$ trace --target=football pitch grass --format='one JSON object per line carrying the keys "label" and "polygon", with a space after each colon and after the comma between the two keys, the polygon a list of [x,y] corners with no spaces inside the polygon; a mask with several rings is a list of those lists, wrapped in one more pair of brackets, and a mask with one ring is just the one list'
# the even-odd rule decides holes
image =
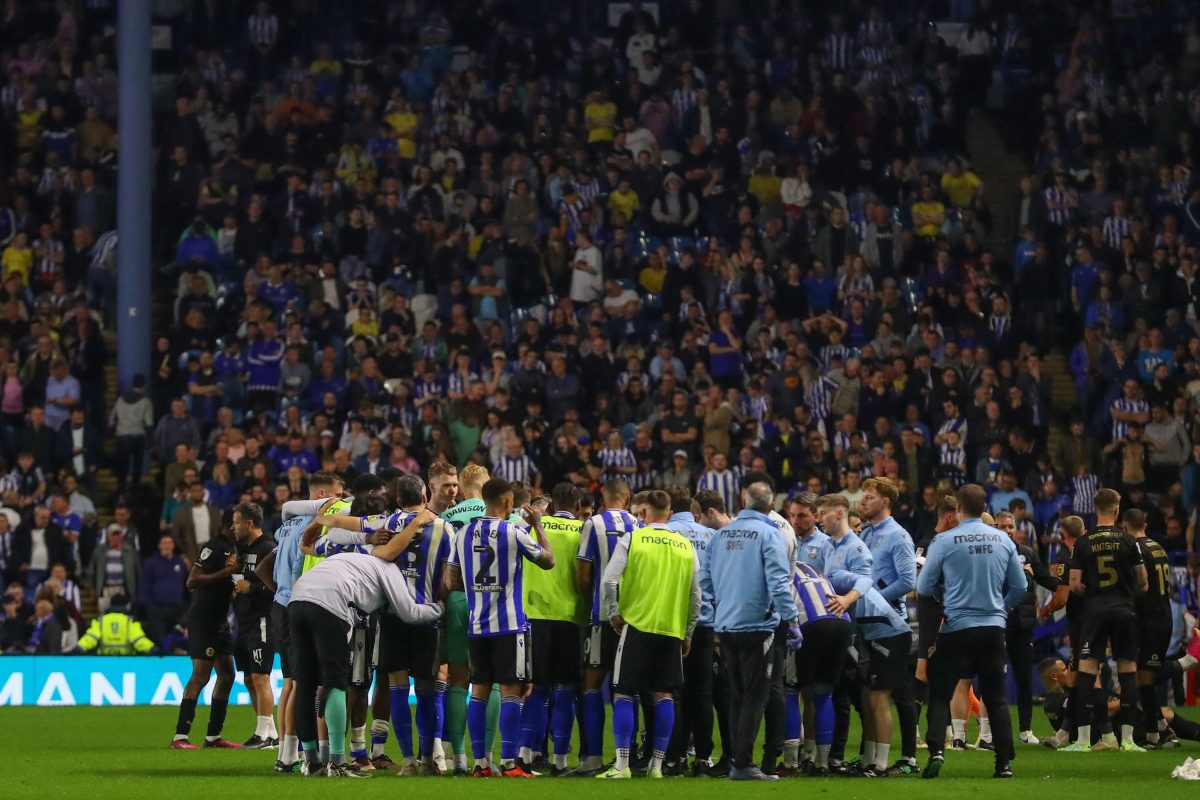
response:
{"label": "football pitch grass", "polygon": [[[941,777],[930,782],[916,778],[891,779],[803,778],[760,784],[698,779],[630,780],[614,784],[590,779],[480,780],[465,778],[401,778],[378,772],[369,780],[310,779],[271,772],[277,751],[168,751],[177,711],[169,707],[9,707],[0,709],[0,752],[5,760],[0,779],[0,798],[67,798],[139,798],[271,800],[342,797],[469,798],[513,797],[534,798],[688,798],[819,795],[845,800],[903,797],[907,800],[1028,798],[1058,795],[1139,798],[1175,788],[1169,777],[1172,768],[1200,752],[1200,743],[1184,742],[1182,748],[1138,754],[1107,752],[1084,754],[1055,753],[1042,746],[1018,745],[1014,780],[991,779],[993,756],[985,752],[949,752]],[[248,707],[231,707],[224,733],[239,742],[253,733],[254,720]],[[193,728],[193,741],[201,741],[207,722],[207,707],[201,706]],[[1049,733],[1039,709],[1035,709],[1035,734]],[[858,737],[856,720],[848,752],[856,751]],[[399,759],[394,737],[388,743],[388,754]],[[1177,788],[1194,796],[1195,786],[1180,782]],[[1200,712],[1184,708],[1185,716],[1196,720]],[[928,751],[920,750],[918,758],[923,767]]]}

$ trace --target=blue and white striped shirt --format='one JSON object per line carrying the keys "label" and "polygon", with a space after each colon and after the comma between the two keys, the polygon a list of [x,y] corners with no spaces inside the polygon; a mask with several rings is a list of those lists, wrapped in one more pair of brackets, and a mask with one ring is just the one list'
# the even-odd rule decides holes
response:
{"label": "blue and white striped shirt", "polygon": [[747,394],[741,401],[741,410],[743,416],[750,417],[763,424],[770,414],[771,406],[771,399],[769,395],[765,394],[761,394],[756,396]]}
{"label": "blue and white striped shirt", "polygon": [[791,580],[793,593],[799,613],[798,623],[802,627],[823,619],[840,619],[848,622],[850,618],[847,613],[836,615],[829,612],[827,606],[830,599],[836,594],[829,582],[816,568],[804,562],[793,563]]}
{"label": "blue and white striped shirt", "polygon": [[652,466],[649,470],[642,470],[630,475],[624,476],[632,491],[636,492],[654,488],[658,483],[660,476],[660,472],[657,467]]}
{"label": "blue and white striped shirt", "polygon": [[460,567],[468,604],[468,637],[480,637],[523,632],[529,629],[523,606],[523,560],[534,561],[541,553],[540,546],[523,527],[496,518],[484,517],[470,523],[456,538],[449,563]]}
{"label": "blue and white striped shirt", "polygon": [[[445,564],[449,561],[453,538],[453,526],[439,517],[424,527],[395,561],[408,583],[409,587],[418,603],[429,603],[436,602]],[[383,530],[398,534],[415,518],[416,512],[398,511],[392,514],[369,516],[360,521],[360,530],[367,533]]]}
{"label": "blue and white striped shirt", "polygon": [[852,349],[843,344],[830,344],[820,348],[819,356],[823,366],[826,369],[832,369],[832,363],[835,358],[840,360],[844,366],[848,356],[852,353]]}
{"label": "blue and white striped shirt", "polygon": [[615,479],[627,480],[633,473],[618,472],[615,468],[625,468],[636,467],[637,463],[634,454],[628,447],[623,446],[616,449],[605,447],[597,455],[603,469],[603,481]]}
{"label": "blue and white striped shirt", "polygon": [[1131,228],[1132,222],[1131,218],[1124,216],[1114,216],[1107,217],[1103,224],[1103,233],[1108,246],[1115,250],[1119,250],[1123,238],[1128,235]]}
{"label": "blue and white striped shirt", "polygon": [[1088,473],[1083,475],[1077,475],[1072,480],[1072,489],[1073,499],[1072,510],[1077,515],[1089,515],[1095,513],[1094,497],[1101,487],[1100,478],[1094,474]]}
{"label": "blue and white striped shirt", "polygon": [[447,394],[456,394],[461,395],[466,393],[467,388],[470,383],[479,380],[479,376],[474,372],[469,372],[464,376],[461,372],[454,370],[449,373],[446,377],[446,388]]}
{"label": "blue and white striped shirt", "polygon": [[832,398],[837,389],[837,383],[826,375],[821,375],[808,390],[807,399],[813,420],[823,420],[830,415]]}
{"label": "blue and white striped shirt", "polygon": [[493,475],[500,477],[510,482],[519,481],[530,483],[539,470],[532,460],[527,455],[515,456],[504,455],[499,458],[493,469]]}
{"label": "blue and white striped shirt", "polygon": [[[1072,210],[1067,203],[1076,196],[1075,192],[1069,189],[1064,191],[1055,186],[1051,186],[1044,191],[1048,207],[1047,214],[1049,220],[1053,225],[1065,226],[1072,215]],[[1064,206],[1056,209],[1055,205]]]}
{"label": "blue and white striped shirt", "polygon": [[621,509],[610,509],[595,515],[586,520],[581,528],[579,548],[575,559],[590,562],[593,566],[593,597],[591,617],[591,624],[607,624],[600,619],[601,578],[620,537],[642,526],[628,511]]}
{"label": "blue and white striped shirt", "polygon": [[[1139,399],[1132,399],[1122,396],[1113,401],[1110,406],[1110,410],[1138,414],[1148,414],[1150,410],[1149,405],[1146,401]],[[1124,438],[1128,431],[1128,424],[1124,422],[1119,422],[1113,419],[1111,438],[1116,441]]]}
{"label": "blue and white striped shirt", "polygon": [[731,470],[727,469],[722,471],[710,470],[703,473],[697,482],[696,491],[710,490],[720,495],[724,501],[727,510],[732,511],[740,507],[739,498],[739,485],[737,476]]}
{"label": "blue and white striped shirt", "polygon": [[444,395],[444,391],[442,383],[436,380],[429,380],[421,379],[416,382],[413,391],[413,400],[440,400]]}
{"label": "blue and white striped shirt", "polygon": [[965,449],[960,445],[955,448],[948,444],[943,444],[940,449],[940,465],[942,474],[955,488],[959,488],[966,483],[966,475],[965,471],[966,459]]}
{"label": "blue and white striped shirt", "polygon": [[968,423],[966,417],[960,416],[959,417],[948,419],[940,426],[937,432],[937,436],[942,437],[953,431],[959,434],[960,445],[966,446],[968,434]]}
{"label": "blue and white striped shirt", "polygon": [[849,33],[831,33],[827,35],[823,43],[823,47],[829,68],[833,70],[848,70],[852,64],[856,50],[854,39]]}

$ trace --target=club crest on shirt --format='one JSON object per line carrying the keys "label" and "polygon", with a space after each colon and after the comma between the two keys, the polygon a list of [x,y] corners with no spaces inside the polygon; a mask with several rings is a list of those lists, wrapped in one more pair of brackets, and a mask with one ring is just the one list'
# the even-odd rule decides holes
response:
{"label": "club crest on shirt", "polygon": [[212,552],[211,548],[205,547],[200,554],[200,560],[203,561],[208,559]]}

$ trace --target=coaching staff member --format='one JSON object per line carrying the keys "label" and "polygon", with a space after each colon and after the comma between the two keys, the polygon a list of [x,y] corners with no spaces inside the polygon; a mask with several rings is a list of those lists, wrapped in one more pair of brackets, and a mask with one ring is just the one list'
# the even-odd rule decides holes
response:
{"label": "coaching staff member", "polygon": [[731,730],[734,748],[731,780],[778,780],[778,776],[766,774],[753,763],[753,747],[770,689],[774,634],[782,621],[795,625],[788,645],[799,646],[798,613],[791,589],[787,550],[775,524],[768,516],[774,496],[768,483],[754,482],[742,490],[744,510],[711,539],[701,574],[702,591],[713,599],[715,615],[714,626],[728,665]]}
{"label": "coaching staff member", "polygon": [[979,676],[982,698],[992,719],[995,749],[995,778],[1012,777],[1011,763],[1014,753],[1011,720],[1006,706],[1004,677],[1007,660],[1005,634],[1008,612],[1019,603],[1028,585],[1014,542],[1003,532],[980,521],[986,505],[986,490],[970,483],[958,490],[960,525],[933,538],[917,583],[918,594],[942,597],[945,619],[928,664],[930,697],[927,736],[930,757],[922,776],[936,779],[944,762],[945,730],[950,718],[950,701],[959,678]]}

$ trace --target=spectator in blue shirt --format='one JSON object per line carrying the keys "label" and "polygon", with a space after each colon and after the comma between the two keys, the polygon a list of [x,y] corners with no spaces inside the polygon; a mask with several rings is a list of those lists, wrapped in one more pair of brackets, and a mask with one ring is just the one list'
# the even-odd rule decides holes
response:
{"label": "spectator in blue shirt", "polygon": [[1010,470],[1002,470],[999,475],[998,485],[990,496],[988,504],[992,515],[1009,509],[1012,500],[1017,499],[1023,500],[1028,508],[1035,507],[1032,499],[1025,490],[1017,486],[1015,474]]}
{"label": "spectator in blue shirt", "polygon": [[289,435],[287,447],[283,448],[278,446],[274,447],[269,454],[274,463],[277,473],[286,473],[290,467],[297,466],[310,474],[317,471],[320,465],[316,455],[310,450],[304,447],[304,437],[298,432],[294,432]]}
{"label": "spectator in blue shirt", "polygon": [[214,266],[218,263],[219,253],[216,242],[210,234],[203,217],[197,216],[187,234],[180,241],[176,249],[174,261],[180,268],[197,263],[207,266]]}
{"label": "spectator in blue shirt", "polygon": [[1090,249],[1086,247],[1078,247],[1075,256],[1076,262],[1070,273],[1072,303],[1078,313],[1082,313],[1094,298],[1096,287],[1099,282],[1099,270],[1092,257]]}
{"label": "spectator in blue shirt", "polygon": [[157,643],[162,644],[166,635],[182,618],[187,602],[186,583],[189,569],[184,559],[177,554],[175,539],[169,534],[163,534],[159,540],[157,553],[148,558],[143,566],[139,584],[139,598],[145,619],[145,629],[148,636]]}
{"label": "spectator in blue shirt", "polygon": [[809,276],[804,279],[805,288],[808,294],[811,311],[813,318],[832,311],[837,294],[837,281],[828,272],[827,264],[818,259],[813,262],[812,270]]}

